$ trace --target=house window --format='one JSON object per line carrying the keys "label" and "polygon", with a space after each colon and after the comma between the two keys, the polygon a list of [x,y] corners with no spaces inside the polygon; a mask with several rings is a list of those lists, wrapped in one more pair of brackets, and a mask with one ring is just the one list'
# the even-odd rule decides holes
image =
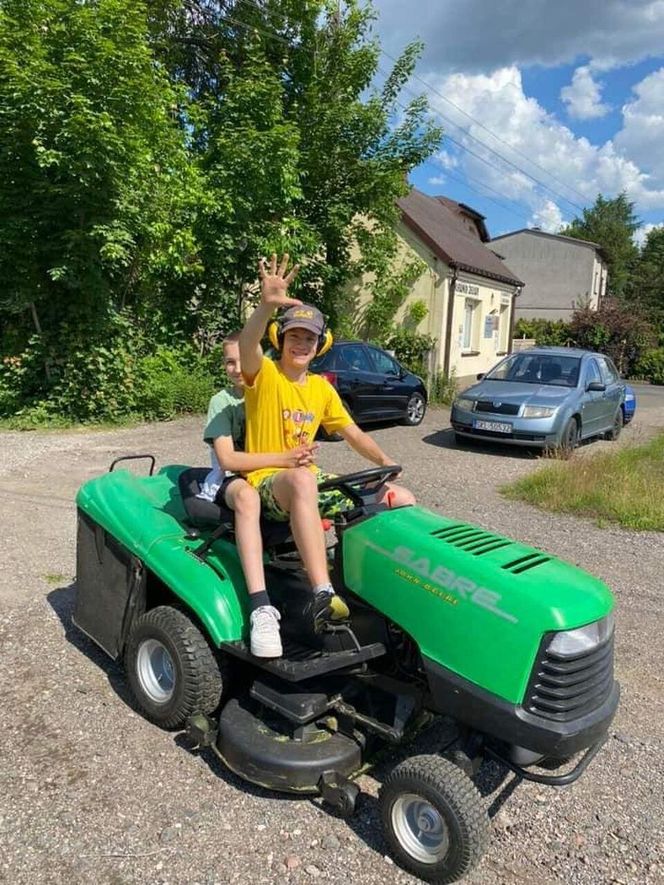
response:
{"label": "house window", "polygon": [[470,351],[473,349],[475,312],[478,303],[472,299],[465,299],[463,328],[462,337],[462,351]]}
{"label": "house window", "polygon": [[501,305],[499,316],[498,341],[498,351],[502,353],[506,353],[508,349],[509,319],[509,305]]}

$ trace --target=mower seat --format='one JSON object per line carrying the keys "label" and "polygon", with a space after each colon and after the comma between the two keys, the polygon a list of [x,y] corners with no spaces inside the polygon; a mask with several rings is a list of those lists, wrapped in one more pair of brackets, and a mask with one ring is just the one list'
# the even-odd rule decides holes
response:
{"label": "mower seat", "polygon": [[[210,468],[200,467],[185,469],[178,477],[178,486],[189,524],[197,528],[216,528],[223,524],[227,525],[229,540],[234,540],[234,512],[229,508],[199,497],[201,488]],[[291,535],[290,524],[286,522],[279,522],[266,519],[261,516],[261,532],[265,547],[273,547],[284,543],[290,539]]]}

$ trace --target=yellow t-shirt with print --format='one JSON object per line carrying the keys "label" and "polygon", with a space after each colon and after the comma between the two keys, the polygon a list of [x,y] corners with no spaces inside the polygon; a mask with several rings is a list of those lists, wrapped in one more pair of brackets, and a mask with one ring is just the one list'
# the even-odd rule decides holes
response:
{"label": "yellow t-shirt with print", "polygon": [[[267,357],[263,357],[261,367],[252,384],[244,387],[246,423],[245,452],[252,453],[283,452],[313,441],[321,424],[327,433],[334,433],[354,423],[352,419],[342,404],[337,392],[327,380],[319,375],[308,373],[303,384],[296,383],[285,376],[277,364]],[[268,475],[276,472],[281,468],[263,468],[249,473],[246,478],[254,488]],[[312,472],[317,469],[312,465]]]}

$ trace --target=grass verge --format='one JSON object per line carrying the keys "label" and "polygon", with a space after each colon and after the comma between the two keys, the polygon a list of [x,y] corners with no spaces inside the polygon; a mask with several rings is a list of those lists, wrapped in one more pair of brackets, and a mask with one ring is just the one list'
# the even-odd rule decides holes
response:
{"label": "grass verge", "polygon": [[594,518],[600,523],[616,523],[626,528],[641,530],[664,531],[664,433],[643,445],[628,447],[615,452],[597,454],[591,457],[557,461],[533,474],[499,490],[508,498],[522,500],[547,510],[574,514]]}

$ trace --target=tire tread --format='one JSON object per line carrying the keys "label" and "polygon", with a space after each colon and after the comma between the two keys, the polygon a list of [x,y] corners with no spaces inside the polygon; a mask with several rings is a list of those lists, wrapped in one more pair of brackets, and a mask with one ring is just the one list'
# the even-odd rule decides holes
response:
{"label": "tire tread", "polygon": [[[489,835],[487,814],[479,792],[473,781],[448,759],[433,755],[420,755],[406,760],[396,766],[384,783],[381,792],[381,810],[385,832],[391,845],[398,857],[407,859],[406,867],[417,875],[424,877],[429,881],[442,884],[453,882],[466,875],[481,859],[486,849]],[[435,792],[445,791],[448,801],[462,821],[464,833],[463,852],[453,870],[436,872],[441,864],[433,865],[428,871],[426,866],[409,857],[392,834],[389,818],[390,803],[388,798],[398,782],[414,780],[423,782]]]}
{"label": "tire tread", "polygon": [[[222,668],[219,660],[205,637],[184,611],[172,606],[159,606],[141,615],[132,629],[127,646],[126,660],[130,686],[137,702],[146,718],[167,729],[182,727],[189,716],[197,712],[211,714],[219,704],[223,688]],[[153,626],[167,634],[179,649],[183,668],[183,679],[182,696],[176,708],[166,716],[157,715],[142,702],[135,689],[129,668],[137,638],[146,627]]]}

